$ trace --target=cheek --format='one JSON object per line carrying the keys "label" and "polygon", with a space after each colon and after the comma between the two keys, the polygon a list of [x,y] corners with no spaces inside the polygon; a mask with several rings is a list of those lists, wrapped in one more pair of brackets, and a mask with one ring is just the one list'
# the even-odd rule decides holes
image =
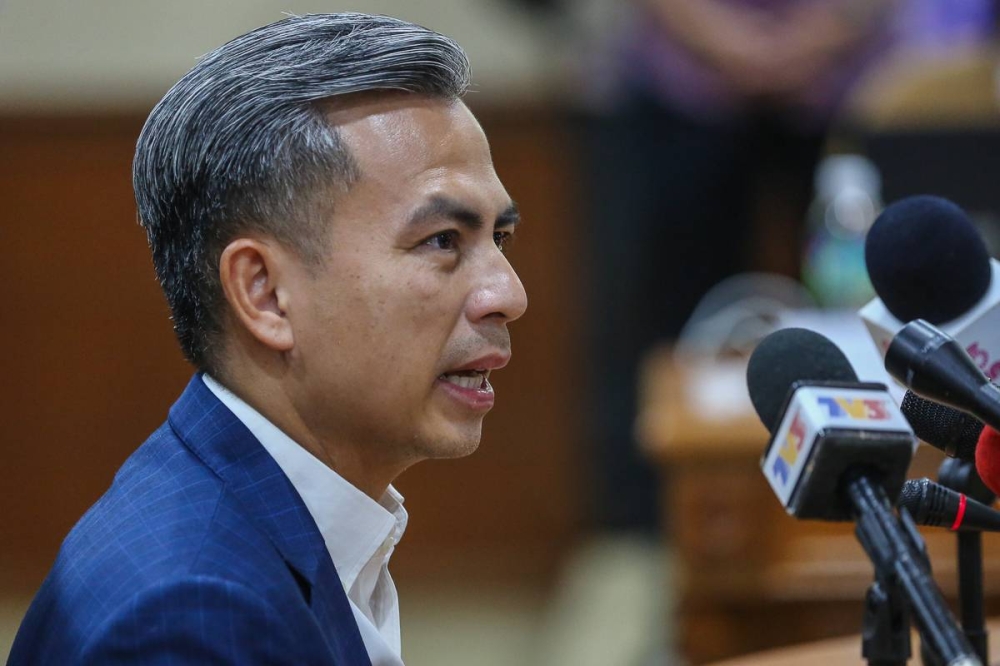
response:
{"label": "cheek", "polygon": [[434,365],[439,361],[439,354],[451,335],[461,314],[461,299],[449,293],[437,275],[419,275],[403,280],[397,275],[370,275],[340,309],[348,313],[341,325],[341,329],[352,342],[351,346],[364,346],[367,350],[368,362],[384,369]]}
{"label": "cheek", "polygon": [[421,276],[409,280],[402,289],[397,287],[395,291],[400,314],[407,319],[409,329],[415,333],[423,331],[438,332],[443,328],[451,328],[461,309],[459,300],[450,294],[444,281],[435,276]]}

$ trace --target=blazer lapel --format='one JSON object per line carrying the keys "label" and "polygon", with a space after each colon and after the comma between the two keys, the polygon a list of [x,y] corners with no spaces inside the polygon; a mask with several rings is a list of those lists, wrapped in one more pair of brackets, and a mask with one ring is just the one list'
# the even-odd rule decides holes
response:
{"label": "blazer lapel", "polygon": [[208,390],[199,373],[192,378],[184,392],[170,410],[169,422],[182,441],[225,482],[227,487],[243,504],[247,512],[268,536],[290,567],[309,587],[309,604],[339,664],[370,664],[354,615],[320,532],[300,497],[278,465],[245,426]]}

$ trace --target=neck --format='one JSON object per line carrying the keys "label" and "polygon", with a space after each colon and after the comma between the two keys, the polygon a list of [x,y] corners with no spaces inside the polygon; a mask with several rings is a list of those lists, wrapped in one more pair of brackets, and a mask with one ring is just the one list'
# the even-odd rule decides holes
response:
{"label": "neck", "polygon": [[257,364],[232,360],[226,364],[224,378],[213,377],[301,446],[351,484],[376,501],[382,497],[393,480],[410,465],[385,459],[382,448],[374,442],[345,442],[319,432],[312,428],[293,398],[295,392],[289,389],[290,376],[288,372],[275,372],[273,365],[263,367]]}

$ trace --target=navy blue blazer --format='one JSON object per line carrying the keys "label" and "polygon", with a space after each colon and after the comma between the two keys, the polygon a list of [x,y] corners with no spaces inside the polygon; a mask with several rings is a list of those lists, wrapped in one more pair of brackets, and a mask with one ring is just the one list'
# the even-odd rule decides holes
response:
{"label": "navy blue blazer", "polygon": [[316,664],[346,666],[371,666],[349,603],[318,528],[284,473],[242,423],[219,401],[196,375],[171,410],[166,422],[123,464],[110,488],[75,526],[64,542],[53,567],[27,613],[14,642],[8,664]]}

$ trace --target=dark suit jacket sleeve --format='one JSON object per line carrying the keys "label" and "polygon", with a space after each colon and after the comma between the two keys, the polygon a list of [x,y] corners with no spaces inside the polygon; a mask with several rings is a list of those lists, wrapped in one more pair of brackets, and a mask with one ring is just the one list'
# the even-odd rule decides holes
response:
{"label": "dark suit jacket sleeve", "polygon": [[209,576],[190,576],[180,579],[164,581],[141,591],[112,613],[88,641],[80,663],[89,665],[227,664],[287,664],[304,663],[303,656],[296,648],[295,632],[287,624],[278,610],[266,604],[262,597],[245,585]]}

